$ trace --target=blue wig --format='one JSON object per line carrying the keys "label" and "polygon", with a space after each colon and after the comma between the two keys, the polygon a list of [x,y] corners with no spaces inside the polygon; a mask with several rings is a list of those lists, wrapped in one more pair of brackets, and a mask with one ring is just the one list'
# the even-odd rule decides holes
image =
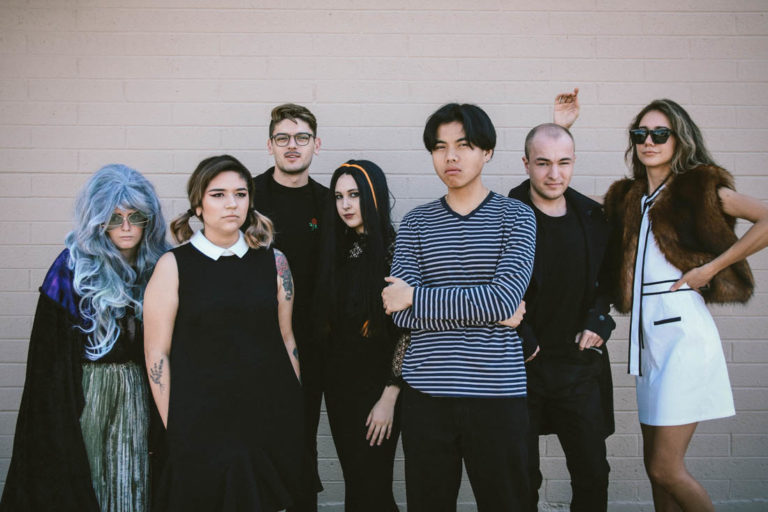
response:
{"label": "blue wig", "polygon": [[[119,320],[131,311],[141,319],[144,290],[158,259],[169,247],[166,241],[166,227],[158,198],[151,183],[136,170],[120,164],[112,164],[102,168],[93,175],[82,190],[75,204],[75,228],[67,235],[65,243],[70,253],[69,265],[73,272],[74,289],[80,298],[79,311],[85,322],[81,327],[89,335],[84,355],[91,360],[96,360],[109,353],[120,334]],[[133,267],[128,263],[108,236],[106,224],[116,208],[137,210],[148,216],[150,222],[145,226]]]}

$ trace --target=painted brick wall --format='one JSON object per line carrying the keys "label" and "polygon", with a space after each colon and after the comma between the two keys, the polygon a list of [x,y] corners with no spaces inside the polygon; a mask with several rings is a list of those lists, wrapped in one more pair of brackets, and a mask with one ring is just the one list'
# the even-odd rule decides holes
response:
{"label": "painted brick wall", "polygon": [[[671,97],[690,109],[720,163],[735,173],[738,189],[768,200],[768,4],[763,0],[644,0],[555,0],[547,2],[490,0],[389,0],[0,0],[0,486],[7,470],[24,373],[28,338],[38,288],[68,229],[73,197],[88,175],[107,162],[123,162],[145,172],[156,185],[168,217],[187,209],[183,193],[186,178],[201,157],[231,151],[257,173],[271,163],[265,149],[268,114],[273,105],[291,100],[309,106],[319,118],[323,149],[312,169],[313,176],[326,183],[335,165],[351,157],[371,158],[385,168],[396,200],[395,217],[443,192],[419,139],[426,116],[446,101],[475,102],[488,110],[500,134],[498,151],[485,172],[488,185],[503,193],[523,179],[521,143],[528,128],[550,118],[554,93],[580,86],[584,114],[574,129],[578,158],[574,187],[588,194],[601,196],[612,181],[626,173],[622,158],[625,127],[637,109],[655,97]],[[715,307],[734,388],[738,416],[701,425],[688,453],[691,472],[704,483],[721,510],[765,510],[768,500],[768,252],[750,258],[759,286],[749,307]],[[620,318],[613,350],[618,432],[609,439],[611,511],[651,511],[649,486],[644,474],[632,379],[625,374],[627,318]],[[569,500],[568,476],[557,439],[543,438],[544,506],[556,508]],[[326,510],[339,510],[343,494],[340,470],[325,420],[319,438]],[[396,491],[404,500],[403,460],[397,460]],[[460,495],[467,511],[473,509],[467,484]]]}

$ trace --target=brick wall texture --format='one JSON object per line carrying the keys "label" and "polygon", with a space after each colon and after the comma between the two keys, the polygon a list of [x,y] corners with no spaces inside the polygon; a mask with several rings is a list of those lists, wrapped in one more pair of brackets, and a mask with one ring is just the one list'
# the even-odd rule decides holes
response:
{"label": "brick wall texture", "polygon": [[[307,105],[318,115],[323,148],[313,164],[312,175],[325,184],[335,166],[349,158],[372,158],[386,171],[395,199],[395,218],[444,192],[420,140],[425,118],[438,106],[449,101],[478,103],[491,115],[500,134],[497,153],[484,172],[489,187],[503,194],[525,177],[521,161],[524,134],[534,125],[550,119],[555,93],[581,87],[582,116],[574,128],[578,152],[574,188],[600,197],[612,181],[627,173],[623,160],[625,130],[632,115],[653,98],[669,96],[685,106],[700,125],[717,160],[734,174],[739,190],[768,200],[768,3],[764,0],[553,0],[546,2],[515,0],[387,0],[0,0],[0,489],[8,467],[38,286],[68,232],[74,195],[90,173],[107,163],[121,162],[139,169],[155,183],[168,218],[187,208],[184,192],[187,176],[202,157],[231,151],[256,174],[271,164],[266,148],[268,113],[275,104],[291,101]],[[705,485],[720,510],[766,510],[768,500],[768,251],[750,258],[757,280],[756,295],[748,306],[714,307],[733,386],[738,415],[700,425],[688,454],[689,469]],[[621,317],[612,345],[617,431],[608,441],[611,468],[611,511],[652,511],[650,487],[644,474],[633,381],[625,372],[627,318]],[[542,438],[544,481],[542,510],[561,510],[570,497],[568,475],[557,439]],[[325,418],[318,438],[325,491],[319,496],[326,510],[342,510],[343,482]],[[402,454],[395,465],[397,500],[405,502]],[[465,510],[473,510],[471,490],[465,481],[460,497]]]}

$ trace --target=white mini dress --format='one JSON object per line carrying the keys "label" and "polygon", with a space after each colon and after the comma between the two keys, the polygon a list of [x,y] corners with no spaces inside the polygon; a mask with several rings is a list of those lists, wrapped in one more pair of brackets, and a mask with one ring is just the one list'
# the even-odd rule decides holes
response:
{"label": "white mini dress", "polygon": [[644,196],[641,202],[642,216],[634,274],[632,312],[630,329],[629,372],[636,376],[636,387],[639,421],[643,424],[657,426],[681,425],[735,415],[733,398],[722,347],[717,328],[701,294],[686,285],[672,293],[668,289],[682,276],[683,272],[668,262],[659,248],[650,228],[649,212],[654,200],[665,186],[661,186],[650,197]]}

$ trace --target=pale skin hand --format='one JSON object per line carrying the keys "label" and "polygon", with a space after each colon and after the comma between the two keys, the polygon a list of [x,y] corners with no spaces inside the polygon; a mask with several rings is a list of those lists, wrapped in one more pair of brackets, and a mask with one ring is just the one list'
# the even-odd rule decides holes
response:
{"label": "pale skin hand", "polygon": [[277,281],[278,317],[279,325],[284,344],[296,376],[299,381],[301,381],[298,350],[292,328],[292,319],[293,299],[294,293],[292,275],[286,258],[284,254],[278,250],[274,250],[277,273]]}
{"label": "pale skin hand", "polygon": [[[498,322],[500,324],[509,327],[513,328],[517,328],[521,323],[526,312],[525,301],[521,301],[521,303],[518,307],[513,316],[508,319]],[[540,350],[540,346],[537,346],[533,354],[523,361],[526,363],[532,360],[536,357]]]}
{"label": "pale skin hand", "polygon": [[525,301],[521,301],[520,305],[518,307],[513,316],[505,320],[498,322],[500,324],[508,327],[515,328],[519,326],[523,319],[523,317],[526,312],[525,305]]}
{"label": "pale skin hand", "polygon": [[176,315],[178,308],[178,273],[176,261],[173,253],[166,253],[159,259],[145,292],[143,310],[144,332],[144,347],[145,359],[151,392],[164,425],[167,427],[169,399],[170,393],[170,374],[171,370],[169,356]]}
{"label": "pale skin hand", "polygon": [[368,416],[365,424],[368,428],[366,439],[370,441],[370,446],[381,445],[384,439],[390,439],[394,416],[394,409],[400,390],[398,386],[390,385],[385,388],[380,398],[373,407]]}
{"label": "pale skin hand", "polygon": [[[579,350],[582,351],[593,347],[598,348],[604,344],[604,340],[597,334],[590,330],[586,329],[577,334],[574,341],[579,345]],[[526,363],[534,359],[538,354],[541,347],[537,347],[534,353],[529,358],[525,360]]]}
{"label": "pale skin hand", "polygon": [[717,273],[736,262],[740,261],[768,246],[768,207],[760,201],[752,197],[741,194],[727,188],[719,188],[718,193],[723,211],[730,216],[747,220],[753,223],[747,232],[728,249],[710,262],[687,272],[670,288],[671,292],[677,290],[686,283],[693,289],[697,290],[707,285]]}
{"label": "pale skin hand", "polygon": [[526,359],[525,360],[524,362],[527,363],[531,361],[537,356],[540,351],[540,346],[537,346],[536,349],[533,354]]}
{"label": "pale skin hand", "polygon": [[399,278],[390,276],[385,278],[385,282],[391,283],[382,290],[382,299],[386,314],[390,314],[404,310],[411,306],[413,302],[414,288]]}
{"label": "pale skin hand", "polygon": [[575,343],[579,343],[579,350],[582,351],[586,349],[594,347],[597,348],[601,347],[603,345],[604,341],[599,335],[590,330],[586,329],[577,334],[575,338]]}
{"label": "pale skin hand", "polygon": [[580,109],[578,98],[579,89],[575,88],[572,93],[561,93],[556,96],[554,104],[554,123],[569,129],[579,117]]}

